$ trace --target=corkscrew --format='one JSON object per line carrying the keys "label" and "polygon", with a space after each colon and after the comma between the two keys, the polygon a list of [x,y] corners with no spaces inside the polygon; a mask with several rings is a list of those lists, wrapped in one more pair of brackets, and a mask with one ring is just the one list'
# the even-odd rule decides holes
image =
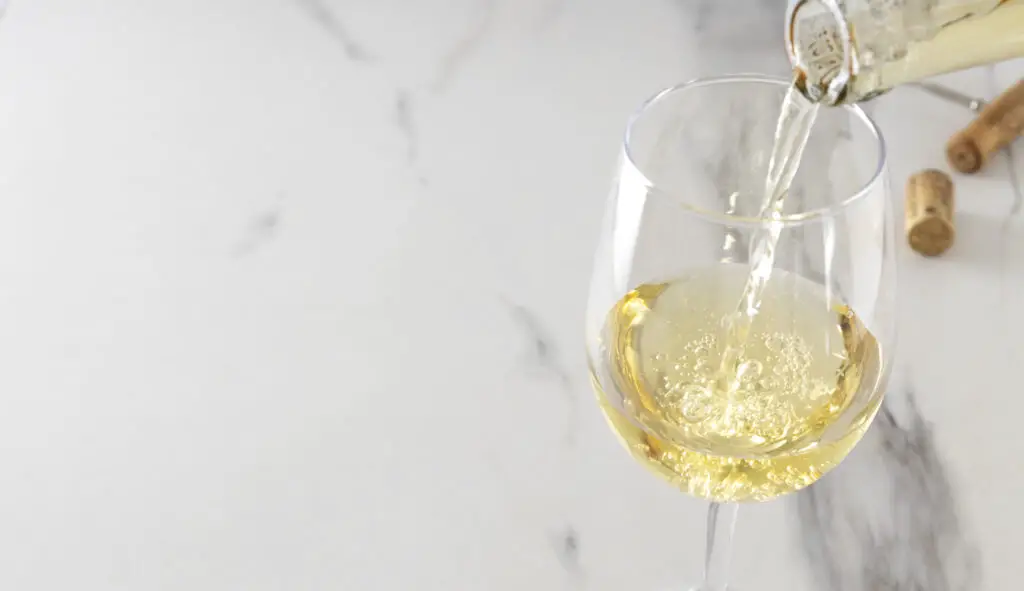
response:
{"label": "corkscrew", "polygon": [[980,112],[988,103],[980,98],[972,97],[950,88],[937,84],[926,82],[915,82],[910,84],[919,88],[928,93],[948,101],[965,107],[974,112]]}
{"label": "corkscrew", "polygon": [[932,83],[918,82],[914,85],[936,96],[966,107],[977,115],[969,125],[952,136],[946,146],[947,159],[952,167],[962,173],[971,174],[980,171],[992,155],[1007,146],[1024,132],[1024,79],[1015,84],[991,101],[987,101],[966,95],[950,88]]}

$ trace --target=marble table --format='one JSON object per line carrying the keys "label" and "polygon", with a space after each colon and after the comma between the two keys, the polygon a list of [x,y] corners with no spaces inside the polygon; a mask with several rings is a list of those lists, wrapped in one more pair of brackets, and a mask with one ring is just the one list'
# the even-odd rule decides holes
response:
{"label": "marble table", "polygon": [[[0,30],[0,355],[0,590],[656,590],[694,580],[700,570],[704,505],[669,488],[630,461],[604,426],[585,377],[582,320],[593,246],[625,119],[641,100],[662,87],[696,76],[743,71],[786,73],[777,23],[784,2],[741,0],[428,0],[15,0]],[[850,460],[805,493],[741,511],[734,562],[735,584],[750,591],[1016,589],[1021,565],[1015,543],[1024,525],[1020,381],[1024,361],[1022,160],[1020,144],[974,178],[958,177],[958,243],[942,258],[924,259],[901,247],[900,345],[887,408]],[[944,166],[941,145],[972,116],[962,108],[904,87],[868,105],[887,138],[895,199],[911,171]],[[988,99],[1023,74],[1018,61],[944,77],[941,82]]]}

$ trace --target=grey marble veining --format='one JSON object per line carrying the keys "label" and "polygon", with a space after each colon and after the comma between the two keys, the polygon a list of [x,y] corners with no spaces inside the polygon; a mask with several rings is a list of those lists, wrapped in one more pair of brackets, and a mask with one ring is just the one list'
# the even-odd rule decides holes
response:
{"label": "grey marble veining", "polygon": [[439,94],[444,92],[456,77],[462,64],[477,51],[479,45],[490,31],[497,8],[500,0],[476,0],[471,23],[467,29],[455,42],[441,59],[433,85],[434,92]]}
{"label": "grey marble veining", "polygon": [[407,90],[400,90],[396,93],[395,104],[395,123],[401,132],[405,137],[407,144],[407,156],[409,163],[413,163],[416,159],[418,151],[417,132],[415,127],[413,111],[414,109],[414,99],[412,93]]}
{"label": "grey marble veining", "polygon": [[264,245],[273,240],[281,229],[284,212],[279,202],[273,206],[253,216],[247,225],[242,237],[233,249],[233,256],[238,257],[243,257],[251,254]]}
{"label": "grey marble veining", "polygon": [[874,589],[918,591],[964,591],[982,587],[978,550],[961,525],[955,484],[950,480],[945,463],[935,445],[931,427],[919,411],[913,390],[890,393],[905,396],[905,419],[899,422],[886,401],[872,427],[853,455],[828,477],[795,496],[803,547],[818,587],[839,591]]}
{"label": "grey marble veining", "polygon": [[348,59],[358,62],[365,62],[372,61],[372,56],[365,46],[355,40],[352,34],[343,22],[336,14],[327,0],[290,0],[311,19],[339,45]]}
{"label": "grey marble veining", "polygon": [[521,367],[527,375],[543,381],[551,382],[564,397],[568,410],[564,436],[565,443],[571,446],[578,438],[579,404],[578,394],[557,343],[549,329],[544,326],[536,314],[523,306],[506,302],[509,314],[519,329],[526,344]]}
{"label": "grey marble veining", "polygon": [[556,552],[563,567],[571,574],[577,576],[582,575],[579,559],[579,534],[571,526],[567,526],[564,530],[552,536],[552,542],[555,547]]}
{"label": "grey marble veining", "polygon": [[[854,453],[828,477],[795,496],[792,502],[796,507],[805,557],[818,587],[842,591],[868,589],[965,591],[969,589],[991,588],[985,577],[983,555],[976,525],[964,520],[962,486],[974,483],[953,477],[949,460],[937,445],[934,426],[917,402],[922,396],[955,398],[961,393],[921,390],[904,380],[894,380],[876,420]],[[1019,209],[1018,163],[1014,162],[1015,149],[1011,146],[1005,156],[1009,164],[995,183],[1008,183],[1009,208],[998,222],[997,244],[1006,245],[1009,232],[1018,231],[1015,217]],[[993,97],[1001,89],[993,83],[991,68],[982,68],[979,73],[986,78],[984,94]],[[961,180],[957,179],[958,204],[971,197]],[[897,358],[897,366],[924,372],[907,360]],[[1006,275],[1003,246],[999,246],[1001,277]],[[894,188],[899,192],[902,183],[896,180]],[[942,161],[928,166],[943,168]],[[922,102],[937,100],[927,96]]]}
{"label": "grey marble veining", "polygon": [[[709,74],[724,69],[725,64],[731,64],[732,71],[748,71],[784,75],[788,73],[787,62],[781,43],[780,33],[786,0],[677,0],[677,5],[683,19],[688,23],[700,53],[692,57],[709,63]],[[778,26],[764,26],[776,22]]]}
{"label": "grey marble veining", "polygon": [[[683,589],[700,576],[705,507],[637,467],[608,430],[589,389],[581,323],[602,209],[628,113],[658,89],[698,76],[748,71],[787,74],[778,29],[785,1],[462,0],[445,2],[311,0],[243,1],[54,0],[14,3],[0,25],[0,175],[6,215],[0,216],[1,390],[0,589],[381,590],[597,591]],[[957,178],[958,243],[942,258],[925,261],[898,243],[900,279],[898,374],[912,376],[912,387],[896,379],[876,423],[848,461],[803,494],[741,511],[733,568],[736,588],[754,591],[1003,591],[1019,584],[1017,541],[1024,517],[1017,498],[1020,402],[1014,394],[1024,316],[1013,303],[1024,284],[1020,144],[978,176]],[[970,114],[898,89],[866,106],[886,134],[896,211],[904,178],[925,166],[943,167],[941,146]],[[1021,75],[1020,63],[948,77],[941,82],[987,99]]]}

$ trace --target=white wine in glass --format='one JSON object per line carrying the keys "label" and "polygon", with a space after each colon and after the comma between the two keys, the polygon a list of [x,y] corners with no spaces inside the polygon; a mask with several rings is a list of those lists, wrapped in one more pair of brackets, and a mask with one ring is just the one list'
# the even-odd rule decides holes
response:
{"label": "white wine in glass", "polygon": [[[630,121],[597,252],[587,311],[587,346],[592,379],[602,412],[633,458],[684,492],[711,501],[704,590],[724,590],[736,502],[769,500],[810,485],[835,466],[851,451],[869,426],[882,400],[892,352],[894,291],[893,225],[886,181],[884,145],[876,127],[857,106],[823,109],[809,128],[802,164],[785,175],[787,187],[772,193],[771,216],[766,215],[766,179],[776,166],[777,119],[791,89],[789,81],[746,76],[699,80],[669,89],[648,101]],[[756,298],[745,304],[753,272],[769,250],[770,271],[758,274]]]}
{"label": "white wine in glass", "polygon": [[879,343],[851,309],[837,301],[828,307],[823,287],[778,270],[763,295],[755,330],[748,335],[739,358],[739,386],[734,392],[716,387],[723,346],[723,322],[735,309],[734,303],[722,295],[742,292],[748,269],[736,264],[706,269],[663,283],[641,285],[625,296],[609,313],[604,335],[608,350],[608,370],[613,392],[604,392],[598,379],[599,402],[609,422],[634,457],[645,466],[692,495],[717,502],[764,501],[802,488],[814,482],[846,456],[868,427],[882,397],[876,395],[834,440],[820,444],[825,430],[841,419],[863,385],[880,394],[876,387],[882,373]]}

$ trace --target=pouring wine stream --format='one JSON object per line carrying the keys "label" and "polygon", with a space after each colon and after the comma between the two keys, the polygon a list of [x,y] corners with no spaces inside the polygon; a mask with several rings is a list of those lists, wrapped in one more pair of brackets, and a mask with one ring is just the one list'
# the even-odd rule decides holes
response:
{"label": "pouring wine stream", "polygon": [[[774,267],[776,250],[782,227],[780,220],[786,197],[799,165],[820,106],[806,99],[794,83],[786,92],[777,123],[765,186],[764,199],[758,216],[766,222],[758,231],[750,247],[750,271],[736,311],[725,319],[725,338],[716,387],[727,394],[732,401],[748,365],[741,361],[742,353],[752,325],[759,311],[762,295]],[[731,419],[728,407],[723,420],[728,423]]]}

